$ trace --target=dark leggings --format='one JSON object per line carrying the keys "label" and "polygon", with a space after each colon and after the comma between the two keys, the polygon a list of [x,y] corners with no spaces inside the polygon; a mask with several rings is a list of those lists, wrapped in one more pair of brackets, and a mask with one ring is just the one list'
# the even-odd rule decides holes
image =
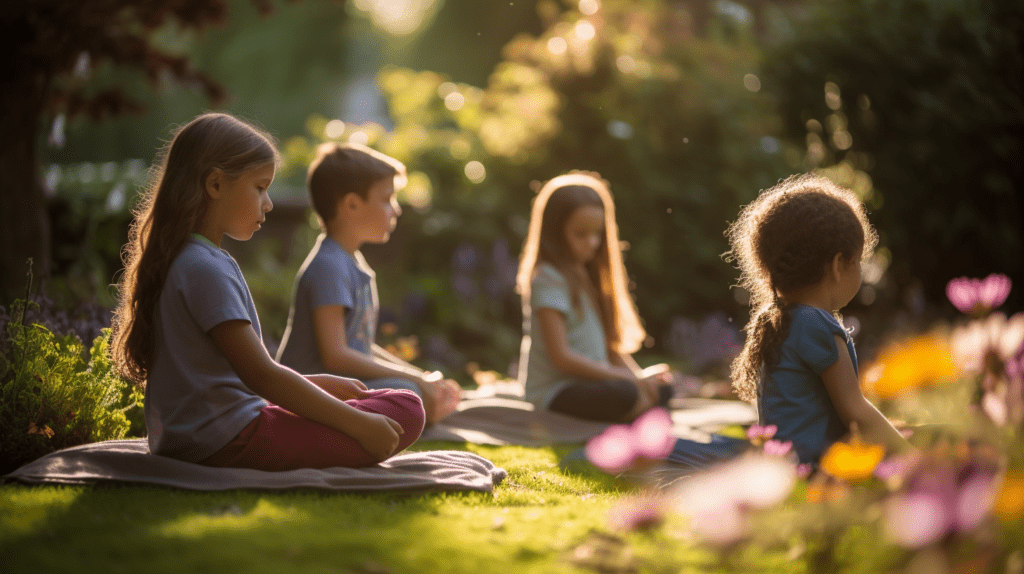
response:
{"label": "dark leggings", "polygon": [[[617,379],[592,381],[580,381],[572,383],[559,392],[550,403],[549,410],[584,419],[605,422],[621,422],[634,407],[639,399],[639,391],[636,385],[628,381]],[[659,390],[658,406],[666,406],[671,396],[671,388],[663,385]]]}

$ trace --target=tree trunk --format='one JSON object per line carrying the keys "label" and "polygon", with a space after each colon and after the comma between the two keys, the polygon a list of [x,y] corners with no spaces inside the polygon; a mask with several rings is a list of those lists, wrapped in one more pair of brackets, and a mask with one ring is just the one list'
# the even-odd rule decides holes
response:
{"label": "tree trunk", "polygon": [[0,226],[0,304],[7,306],[14,299],[24,296],[27,283],[27,259],[33,258],[34,285],[38,287],[41,278],[48,276],[50,269],[50,227],[46,198],[40,178],[40,169],[38,164],[37,129],[41,121],[43,96],[44,90],[36,78],[16,78],[12,85],[6,86],[0,97],[0,105],[4,111],[0,120]]}

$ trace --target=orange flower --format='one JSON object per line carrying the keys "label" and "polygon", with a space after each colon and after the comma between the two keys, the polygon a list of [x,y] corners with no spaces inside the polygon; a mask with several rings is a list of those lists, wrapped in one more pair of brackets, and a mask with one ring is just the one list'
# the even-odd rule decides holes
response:
{"label": "orange flower", "polygon": [[882,460],[885,452],[883,446],[864,443],[855,436],[850,443],[837,442],[831,445],[821,459],[821,468],[833,476],[849,481],[858,481],[870,477],[878,463]]}
{"label": "orange flower", "polygon": [[1024,514],[1024,471],[1008,472],[1004,479],[999,492],[996,496],[993,507],[994,513],[1004,519],[1011,520],[1020,517]]}
{"label": "orange flower", "polygon": [[872,365],[863,371],[861,386],[864,391],[883,399],[892,399],[918,388],[943,382],[953,377],[957,372],[948,343],[932,336],[923,336],[891,345],[882,351]]}

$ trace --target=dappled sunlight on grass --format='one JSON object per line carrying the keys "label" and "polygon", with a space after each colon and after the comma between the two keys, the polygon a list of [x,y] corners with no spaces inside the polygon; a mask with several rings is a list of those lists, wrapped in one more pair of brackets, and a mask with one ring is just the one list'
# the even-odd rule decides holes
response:
{"label": "dappled sunlight on grass", "polygon": [[292,506],[283,507],[266,499],[260,499],[252,509],[245,510],[234,504],[216,507],[211,513],[195,513],[164,524],[158,525],[153,528],[154,533],[161,536],[197,539],[214,533],[238,531],[252,531],[271,524],[276,528],[283,526],[297,525],[308,519],[307,515]]}
{"label": "dappled sunlight on grass", "polygon": [[4,495],[0,497],[0,539],[29,533],[45,524],[47,520],[73,504],[81,493],[81,489],[62,487],[41,487],[32,490],[22,489],[5,489]]}

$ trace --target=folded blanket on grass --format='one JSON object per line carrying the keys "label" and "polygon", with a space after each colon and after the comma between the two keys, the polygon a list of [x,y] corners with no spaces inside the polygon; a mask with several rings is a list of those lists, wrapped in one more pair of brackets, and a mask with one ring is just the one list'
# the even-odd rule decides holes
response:
{"label": "folded blanket on grass", "polygon": [[[461,402],[457,411],[423,431],[420,441],[447,441],[494,445],[543,446],[553,444],[567,444],[584,442],[602,432],[610,424],[587,421],[548,411],[536,410],[531,403],[510,398],[493,397],[466,399]],[[756,414],[750,405],[740,401],[688,398],[674,399],[671,403],[674,433],[677,437],[700,441],[708,441],[711,433],[729,425],[744,425],[756,422]]]}
{"label": "folded blanket on grass", "polygon": [[490,491],[508,475],[488,460],[475,454],[461,451],[436,451],[405,453],[393,457],[374,467],[358,468],[301,469],[283,472],[268,472],[249,469],[208,467],[151,454],[145,439],[107,441],[73,447],[49,454],[2,477],[4,481],[16,481],[29,484],[91,484],[117,482],[140,483],[188,489],[213,491],[239,489],[277,490],[303,488],[330,491],[363,492]]}

